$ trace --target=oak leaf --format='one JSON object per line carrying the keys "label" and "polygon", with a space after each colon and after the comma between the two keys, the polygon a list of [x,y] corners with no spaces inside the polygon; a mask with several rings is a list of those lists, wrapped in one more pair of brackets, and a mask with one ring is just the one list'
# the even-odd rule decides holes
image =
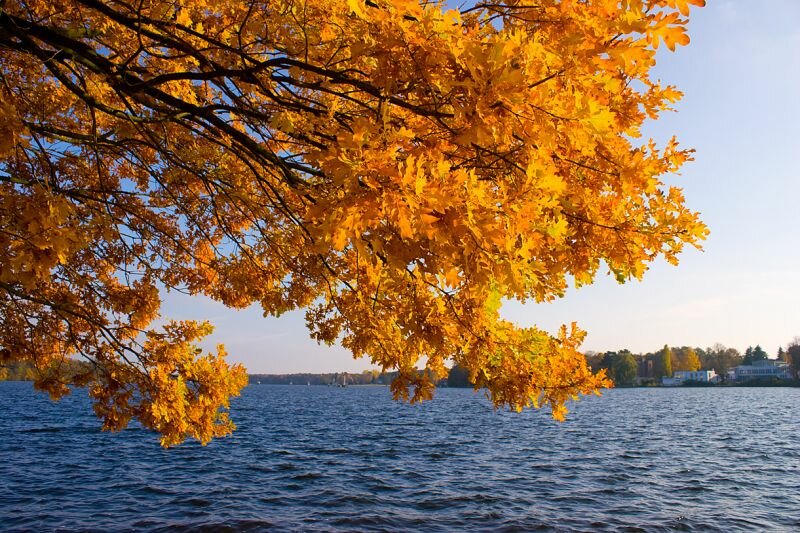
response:
{"label": "oak leaf", "polygon": [[621,281],[640,277],[657,257],[675,263],[684,246],[698,246],[708,231],[669,179],[693,154],[672,140],[663,148],[636,140],[644,125],[682,96],[650,79],[657,47],[687,45],[686,15],[703,0],[498,1],[446,11],[443,2],[364,0],[188,1],[130,3],[93,0],[6,0],[0,6],[0,324],[0,349],[4,362],[32,363],[39,388],[58,398],[73,384],[87,387],[104,428],[117,431],[135,419],[161,434],[165,447],[193,437],[203,443],[232,431],[229,402],[247,384],[244,368],[227,362],[224,347],[207,353],[196,347],[212,330],[207,322],[167,321],[157,328],[163,290],[202,294],[235,309],[259,304],[267,316],[306,308],[310,334],[320,342],[337,342],[397,377],[390,388],[394,397],[412,401],[428,399],[452,362],[459,363],[499,407],[549,407],[555,419],[563,419],[568,401],[610,385],[603,373],[592,374],[578,348],[585,334],[575,326],[552,333],[503,321],[499,309],[506,298],[543,303],[566,294],[568,286],[590,284],[604,264]]}

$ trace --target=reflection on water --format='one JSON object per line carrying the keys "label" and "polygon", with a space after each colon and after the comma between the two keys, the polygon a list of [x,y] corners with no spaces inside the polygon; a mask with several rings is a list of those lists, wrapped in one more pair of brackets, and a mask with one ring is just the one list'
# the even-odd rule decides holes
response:
{"label": "reflection on water", "polygon": [[154,435],[135,427],[120,434],[101,433],[82,390],[55,405],[25,383],[0,383],[0,529],[218,529],[224,524],[235,530],[531,530],[535,529],[588,530],[798,530],[800,526],[800,389],[774,388],[617,390],[573,404],[567,423],[555,423],[543,412],[512,413],[493,410],[485,399],[469,390],[442,389],[434,401],[416,407],[395,403],[383,387],[288,387],[251,385],[235,403],[232,414],[240,429],[233,436],[202,447],[193,443],[169,450],[161,450]]}

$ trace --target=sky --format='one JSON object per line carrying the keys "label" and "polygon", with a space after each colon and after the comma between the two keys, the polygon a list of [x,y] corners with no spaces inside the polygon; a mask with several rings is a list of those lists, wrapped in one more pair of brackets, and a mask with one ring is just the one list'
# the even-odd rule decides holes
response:
{"label": "sky", "polygon": [[[771,356],[800,334],[800,29],[800,0],[708,0],[705,8],[693,9],[689,26],[691,44],[673,53],[661,48],[653,77],[676,86],[686,94],[673,113],[667,113],[643,132],[661,142],[676,134],[682,146],[696,148],[695,159],[667,182],[683,187],[689,208],[700,212],[711,232],[701,252],[687,247],[677,268],[660,261],[653,264],[641,282],[631,281],[621,286],[610,276],[600,275],[593,285],[568,291],[564,298],[548,304],[504,303],[501,313],[521,326],[536,325],[555,334],[560,325],[574,321],[588,333],[582,349],[601,352],[626,348],[636,353],[655,351],[664,345],[706,347],[719,343],[742,350],[759,343]],[[342,347],[319,346],[308,337],[302,311],[264,318],[258,306],[242,311],[229,310],[207,299],[171,293],[164,295],[162,317],[211,320],[217,329],[204,345],[225,344],[230,361],[244,363],[250,373],[356,372],[373,367],[367,359],[355,360]]]}

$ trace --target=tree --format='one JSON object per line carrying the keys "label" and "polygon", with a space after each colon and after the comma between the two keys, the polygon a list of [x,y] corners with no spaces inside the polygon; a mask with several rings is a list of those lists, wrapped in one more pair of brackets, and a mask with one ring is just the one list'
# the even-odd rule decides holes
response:
{"label": "tree", "polygon": [[472,387],[474,383],[470,380],[469,371],[466,367],[456,364],[448,371],[447,382],[448,387],[456,387],[461,388]]}
{"label": "tree", "polygon": [[616,352],[610,351],[606,351],[602,356],[600,363],[600,369],[606,370],[606,375],[614,382],[614,361],[616,357]]}
{"label": "tree", "polygon": [[617,385],[629,385],[633,384],[638,372],[638,366],[636,360],[629,350],[625,349],[618,352],[608,351],[603,354],[598,366],[598,370],[604,370],[611,380]]}
{"label": "tree", "polygon": [[671,349],[671,354],[672,370],[674,371],[683,370],[685,363],[685,353],[686,347],[675,347]]}
{"label": "tree", "polygon": [[786,350],[786,357],[791,368],[793,379],[800,379],[800,337],[795,337],[792,343],[789,344]]}
{"label": "tree", "polygon": [[638,367],[635,359],[629,351],[625,350],[617,354],[614,359],[613,366],[614,371],[613,373],[615,385],[632,385],[636,379]]}
{"label": "tree", "polygon": [[728,370],[742,363],[742,357],[736,349],[732,348],[728,348],[721,344],[717,343],[713,347],[706,350],[707,358],[702,368],[708,370],[714,370],[720,375],[723,380],[727,379]]}
{"label": "tree", "polygon": [[758,345],[752,350],[752,360],[753,362],[765,360],[768,360],[769,358],[768,354]]}
{"label": "tree", "polygon": [[743,362],[744,365],[752,365],[753,361],[753,350],[752,346],[748,346],[748,347],[745,351]]}
{"label": "tree", "polygon": [[656,369],[656,376],[659,381],[661,377],[672,377],[673,373],[672,364],[672,352],[668,345],[665,345],[661,351],[658,354]]}
{"label": "tree", "polygon": [[685,364],[686,370],[691,371],[698,371],[701,367],[701,363],[696,350],[692,348],[687,348],[685,352]]}
{"label": "tree", "polygon": [[604,354],[589,350],[584,353],[587,363],[593,372],[597,372],[603,368],[605,368],[603,365]]}
{"label": "tree", "polygon": [[[434,376],[445,377],[449,359],[463,365],[499,406],[549,406],[555,419],[563,419],[566,399],[596,391],[608,381],[591,373],[578,349],[584,335],[574,324],[553,335],[535,327],[520,328],[499,317],[502,298],[547,301],[564,295],[570,278],[578,285],[590,284],[603,264],[620,282],[640,276],[659,255],[674,264],[684,245],[698,246],[708,232],[679,190],[664,181],[692,156],[673,139],[663,147],[638,139],[646,118],[656,118],[682,94],[649,78],[657,46],[687,45],[686,14],[704,0],[643,0],[639,2],[488,2],[449,12],[442,3],[410,0],[276,0],[176,0],[133,3],[93,0],[0,2],[0,302],[2,361],[35,361],[38,387],[58,398],[68,391],[57,361],[80,356],[95,369],[68,382],[88,386],[105,429],[121,429],[133,418],[161,433],[164,446],[192,437],[204,442],[233,430],[225,408],[246,383],[244,368],[226,363],[224,348],[206,355],[194,346],[212,330],[210,324],[176,320],[156,329],[162,290],[204,294],[235,309],[258,303],[269,316],[304,307],[313,339],[340,343],[383,369],[399,371],[391,387],[395,398],[417,401],[432,397]],[[415,370],[421,358],[428,372]]]}
{"label": "tree", "polygon": [[743,365],[752,365],[757,361],[766,360],[769,358],[765,351],[757,344],[755,348],[749,346],[746,350],[743,361]]}

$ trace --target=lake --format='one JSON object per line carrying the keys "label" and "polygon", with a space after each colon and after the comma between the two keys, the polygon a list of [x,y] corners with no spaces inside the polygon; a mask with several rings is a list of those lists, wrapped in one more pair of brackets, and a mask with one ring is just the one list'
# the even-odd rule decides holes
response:
{"label": "lake", "polygon": [[344,531],[362,530],[477,531],[498,530],[791,531],[800,530],[800,388],[733,388],[619,389],[572,404],[566,423],[556,423],[540,410],[515,413],[494,410],[482,394],[462,389],[440,389],[434,401],[413,407],[391,401],[387,387],[319,387],[250,385],[235,402],[231,413],[239,428],[234,435],[202,447],[193,442],[168,450],[160,449],[156,435],[136,427],[114,434],[101,432],[84,391],[77,391],[57,404],[33,390],[30,383],[0,382],[0,530],[95,529],[197,530]]}

